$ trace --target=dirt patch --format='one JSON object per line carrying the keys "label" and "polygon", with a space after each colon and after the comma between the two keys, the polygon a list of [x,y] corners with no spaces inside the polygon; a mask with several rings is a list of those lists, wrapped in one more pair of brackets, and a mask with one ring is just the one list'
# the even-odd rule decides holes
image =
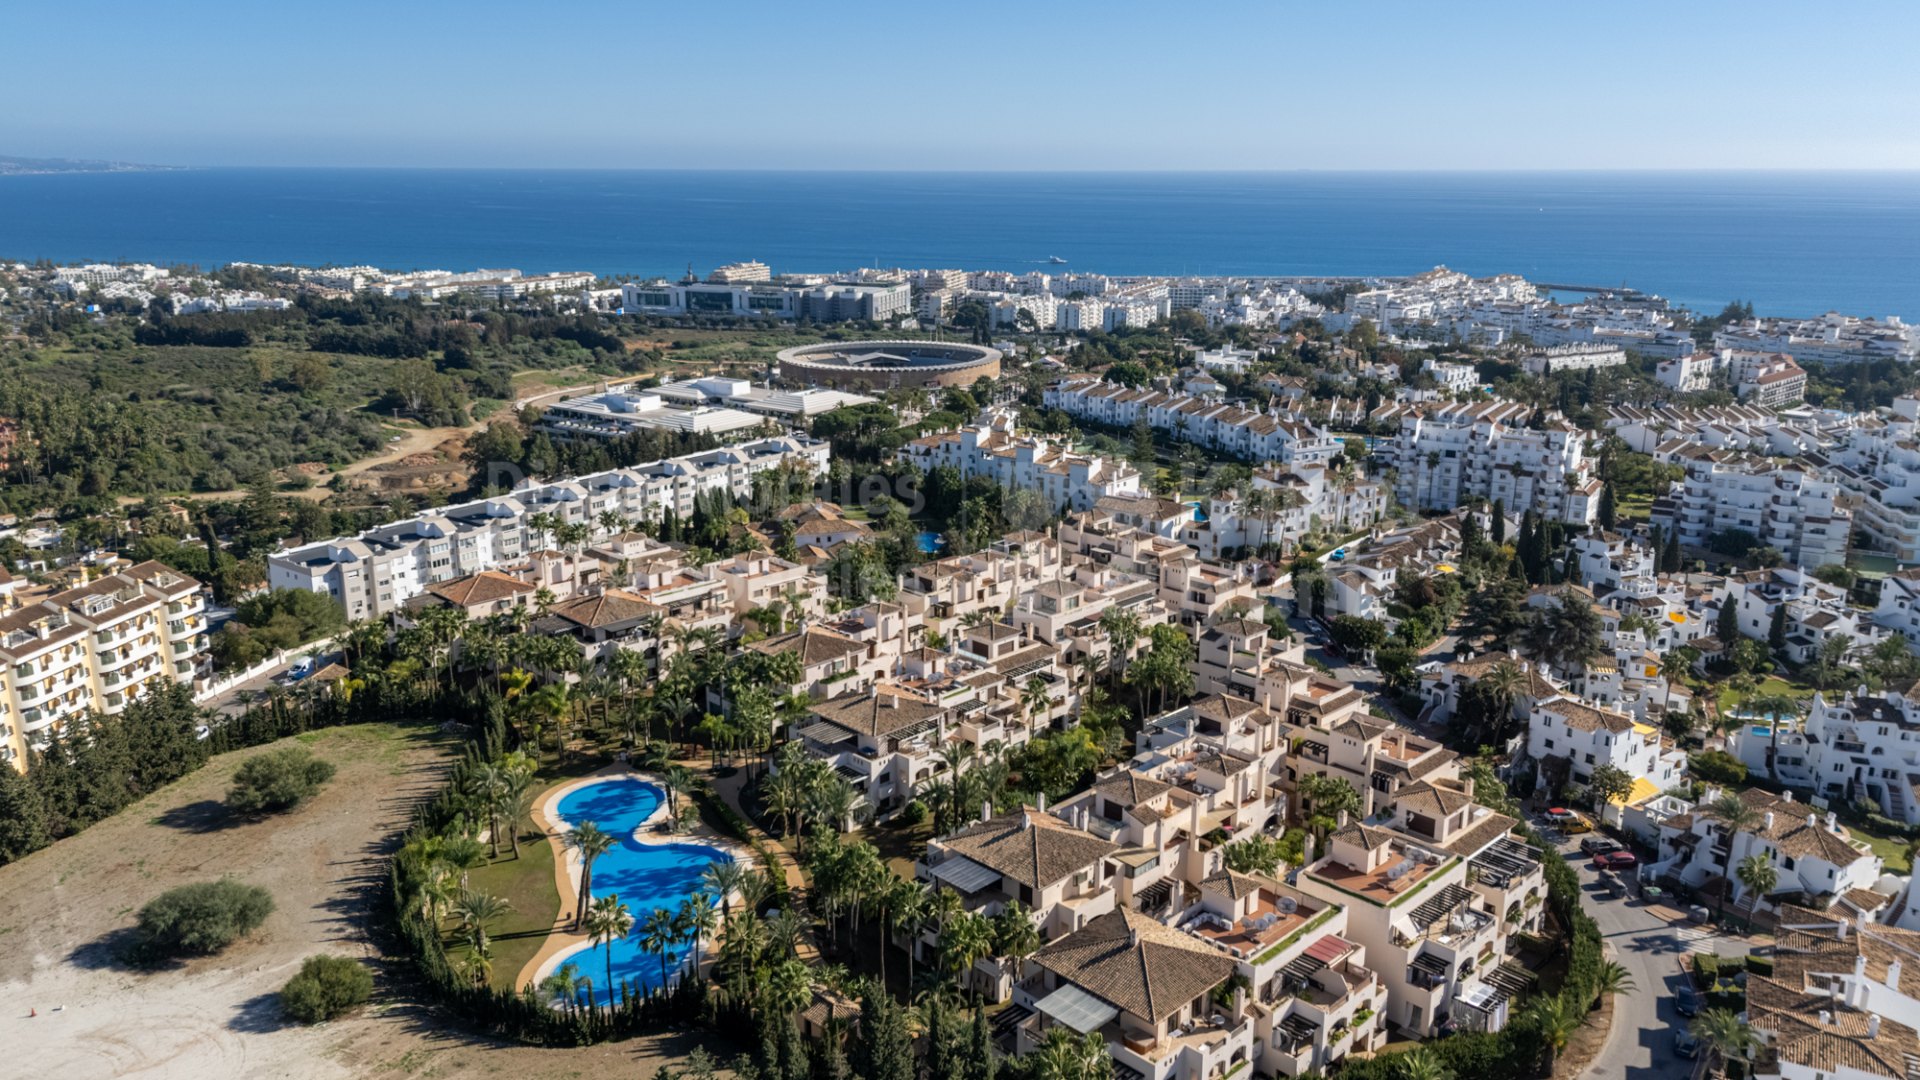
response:
{"label": "dirt patch", "polygon": [[1613,1025],[1614,995],[1603,995],[1599,1008],[1588,1013],[1584,1023],[1573,1033],[1566,1048],[1555,1061],[1551,1080],[1571,1080],[1582,1075],[1606,1045]]}
{"label": "dirt patch", "polygon": [[[532,1078],[608,1074],[651,1075],[660,1059],[683,1056],[695,1037],[676,1034],[581,1050],[540,1050],[472,1038],[409,998],[403,962],[380,957],[370,936],[382,923],[374,909],[384,886],[386,852],[415,804],[436,790],[457,745],[429,730],[369,724],[299,737],[339,772],[314,801],[287,815],[256,821],[233,821],[220,803],[234,769],[264,748],[234,753],[111,819],[0,871],[0,1046],[6,1046],[6,1074],[93,1077],[335,1077],[511,1075]],[[169,887],[229,875],[271,891],[277,908],[260,933],[216,956],[153,972],[128,968],[119,957],[138,907]],[[321,952],[361,957],[377,969],[375,1003],[358,1015],[314,1028],[287,1025],[280,1016],[276,993],[306,956]]]}

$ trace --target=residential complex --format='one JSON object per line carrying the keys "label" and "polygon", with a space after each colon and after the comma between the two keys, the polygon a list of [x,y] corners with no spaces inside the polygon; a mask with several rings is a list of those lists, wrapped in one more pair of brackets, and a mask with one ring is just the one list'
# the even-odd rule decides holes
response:
{"label": "residential complex", "polygon": [[535,528],[533,514],[551,515],[564,524],[586,525],[600,535],[609,533],[598,516],[609,511],[627,520],[655,520],[670,511],[684,518],[692,514],[694,498],[703,491],[724,490],[743,500],[752,493],[753,476],[775,469],[793,468],[810,477],[825,470],[830,449],[825,443],[790,435],[556,482],[530,482],[509,494],[442,508],[352,536],[311,543],[274,553],[268,560],[269,586],[326,593],[340,604],[350,620],[390,614],[435,583],[521,561],[551,539]]}
{"label": "residential complex", "polygon": [[90,712],[116,715],[143,692],[168,683],[194,684],[211,676],[205,616],[206,590],[193,578],[155,562],[144,562],[24,605],[0,617],[0,762],[25,769],[28,750],[41,749],[53,734],[79,734],[76,723]]}
{"label": "residential complex", "polygon": [[1397,437],[1379,450],[1399,473],[1395,494],[1401,503],[1427,510],[1450,510],[1473,498],[1502,503],[1509,515],[1531,510],[1550,520],[1579,525],[1591,523],[1598,508],[1601,485],[1591,474],[1585,451],[1586,435],[1559,416],[1547,416],[1537,426],[1528,426],[1532,410],[1516,403],[1498,402],[1446,405],[1404,417]]}

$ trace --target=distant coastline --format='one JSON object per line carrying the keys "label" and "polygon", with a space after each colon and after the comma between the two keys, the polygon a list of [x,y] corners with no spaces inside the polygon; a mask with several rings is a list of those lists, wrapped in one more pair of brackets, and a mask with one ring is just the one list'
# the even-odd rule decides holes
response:
{"label": "distant coastline", "polygon": [[1912,283],[1920,280],[1920,173],[937,173],[219,168],[8,176],[0,210],[0,256],[61,262],[369,264],[391,269],[493,267],[679,277],[688,266],[757,259],[782,272],[838,272],[860,267],[1066,269],[1117,275],[1312,277],[1406,276],[1443,265],[1477,276],[1514,272],[1535,281],[1631,287],[1702,312],[1740,299],[1767,316],[1814,317],[1831,310],[1864,316],[1920,316]]}
{"label": "distant coastline", "polygon": [[149,172],[164,171],[185,171],[185,167],[115,161],[57,158],[40,158],[0,155],[0,176],[10,176]]}

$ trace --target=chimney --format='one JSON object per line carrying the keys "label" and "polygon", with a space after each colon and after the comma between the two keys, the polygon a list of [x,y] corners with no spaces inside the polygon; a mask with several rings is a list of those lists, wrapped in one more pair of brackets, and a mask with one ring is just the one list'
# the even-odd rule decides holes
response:
{"label": "chimney", "polygon": [[1806,819],[1806,824],[1808,828],[1818,828],[1818,818],[1816,813],[1809,812]]}
{"label": "chimney", "polygon": [[992,817],[991,805],[990,801],[983,801],[980,820],[983,822],[990,821]]}
{"label": "chimney", "polygon": [[1047,799],[1044,792],[1039,792],[1036,797],[1037,810],[1041,813],[1045,813],[1047,808]]}
{"label": "chimney", "polygon": [[1826,815],[1825,821],[1826,827],[1829,831],[1838,831],[1837,817],[1834,811],[1829,811]]}
{"label": "chimney", "polygon": [[1887,985],[1898,991],[1903,967],[1902,961],[1896,958],[1889,963],[1885,981]]}
{"label": "chimney", "polygon": [[1820,1027],[1826,1027],[1832,1025],[1833,1015],[1829,1010],[1820,1010],[1818,1014],[1818,1019]]}
{"label": "chimney", "polygon": [[1768,833],[1773,830],[1775,823],[1775,813],[1771,810],[1764,813],[1764,828]]}
{"label": "chimney", "polygon": [[1337,813],[1336,828],[1343,828],[1348,824],[1349,812],[1343,809]]}
{"label": "chimney", "polygon": [[1881,1017],[1877,1013],[1869,1015],[1868,1022],[1867,1037],[1870,1039],[1877,1038],[1880,1030],[1881,1022]]}

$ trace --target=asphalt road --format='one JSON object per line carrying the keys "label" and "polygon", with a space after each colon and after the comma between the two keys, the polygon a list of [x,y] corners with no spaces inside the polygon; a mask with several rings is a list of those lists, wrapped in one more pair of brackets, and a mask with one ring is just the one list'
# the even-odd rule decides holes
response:
{"label": "asphalt road", "polygon": [[1711,952],[1731,956],[1745,955],[1749,948],[1743,939],[1723,936],[1693,924],[1673,908],[1650,906],[1636,898],[1612,899],[1599,889],[1596,874],[1577,848],[1577,838],[1568,842],[1565,856],[1575,865],[1582,882],[1582,905],[1599,925],[1609,956],[1631,971],[1636,990],[1615,1000],[1613,1026],[1603,1050],[1583,1074],[1585,1080],[1672,1080],[1689,1075],[1694,1063],[1674,1053],[1674,1032],[1687,1023],[1676,1008],[1676,990],[1685,983],[1682,965],[1692,952]]}

